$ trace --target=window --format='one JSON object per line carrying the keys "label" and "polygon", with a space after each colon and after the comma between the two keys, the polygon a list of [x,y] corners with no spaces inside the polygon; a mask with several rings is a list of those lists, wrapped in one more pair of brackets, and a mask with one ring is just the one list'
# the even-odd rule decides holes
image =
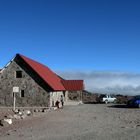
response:
{"label": "window", "polygon": [[22,78],[22,71],[16,71],[16,78]]}
{"label": "window", "polygon": [[13,98],[15,93],[13,92],[12,92],[12,93]]}
{"label": "window", "polygon": [[24,90],[21,90],[20,97],[25,97],[24,92]]}

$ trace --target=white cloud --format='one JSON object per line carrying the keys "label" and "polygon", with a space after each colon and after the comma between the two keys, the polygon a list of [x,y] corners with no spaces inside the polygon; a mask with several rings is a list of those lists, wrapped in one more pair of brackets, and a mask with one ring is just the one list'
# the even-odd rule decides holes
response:
{"label": "white cloud", "polygon": [[104,93],[111,92],[109,93],[132,94],[140,94],[140,73],[130,73],[120,72],[102,71],[92,71],[88,72],[80,71],[75,72],[71,71],[58,71],[57,73],[61,76],[66,79],[83,79],[85,83],[85,89],[89,91],[96,92]]}

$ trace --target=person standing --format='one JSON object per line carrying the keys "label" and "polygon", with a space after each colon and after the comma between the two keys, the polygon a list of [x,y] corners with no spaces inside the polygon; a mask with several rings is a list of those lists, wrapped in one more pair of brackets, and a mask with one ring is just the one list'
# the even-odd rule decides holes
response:
{"label": "person standing", "polygon": [[64,105],[64,98],[62,94],[60,97],[60,101],[63,108]]}

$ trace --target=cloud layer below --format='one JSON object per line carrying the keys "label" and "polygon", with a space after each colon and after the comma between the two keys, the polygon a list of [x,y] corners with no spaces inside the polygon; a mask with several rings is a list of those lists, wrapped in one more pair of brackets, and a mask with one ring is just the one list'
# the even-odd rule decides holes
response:
{"label": "cloud layer below", "polygon": [[57,74],[66,79],[84,79],[85,89],[92,92],[105,93],[125,94],[134,95],[140,94],[140,73],[133,73],[119,72],[101,71],[88,71],[90,72],[79,71],[75,72],[71,71],[57,71]]}

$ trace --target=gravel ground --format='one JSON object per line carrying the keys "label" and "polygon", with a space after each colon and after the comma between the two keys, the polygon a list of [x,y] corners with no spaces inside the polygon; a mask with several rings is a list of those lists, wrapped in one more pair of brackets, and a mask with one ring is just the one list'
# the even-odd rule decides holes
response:
{"label": "gravel ground", "polygon": [[68,106],[67,106],[62,109],[54,111],[49,112],[46,114],[41,114],[40,116],[30,117],[27,119],[17,122],[9,127],[0,128],[0,140],[36,140],[104,140],[102,139],[109,140],[139,140],[140,138],[140,109],[132,109],[126,108],[122,106],[111,107],[111,105],[97,104],[93,104],[91,105]]}

